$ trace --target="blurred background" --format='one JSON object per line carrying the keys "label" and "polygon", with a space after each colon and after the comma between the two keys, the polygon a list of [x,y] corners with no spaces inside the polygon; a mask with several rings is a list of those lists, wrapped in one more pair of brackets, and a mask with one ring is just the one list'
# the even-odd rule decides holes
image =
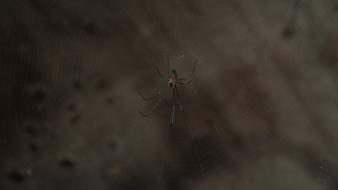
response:
{"label": "blurred background", "polygon": [[[94,190],[129,190],[133,189],[150,190],[203,190],[286,189],[329,190],[338,189],[338,64],[338,2],[331,0],[214,0],[204,1],[182,0],[95,0],[70,1],[62,0],[2,0],[0,7],[0,189],[49,190]],[[170,72],[166,60],[166,54],[180,77],[189,76],[197,59],[194,81],[180,90],[185,108],[185,113],[176,112],[175,126],[170,127],[169,122],[172,102],[170,93],[164,94],[162,103],[151,117],[142,117],[137,111],[150,109],[154,102],[145,102],[139,95],[139,91],[150,97],[163,85],[156,72],[156,67],[166,74]]]}

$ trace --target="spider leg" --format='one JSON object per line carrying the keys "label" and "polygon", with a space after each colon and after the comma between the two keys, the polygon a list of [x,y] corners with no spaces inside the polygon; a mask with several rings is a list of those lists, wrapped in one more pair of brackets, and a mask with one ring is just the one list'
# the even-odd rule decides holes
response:
{"label": "spider leg", "polygon": [[145,97],[140,90],[139,92],[138,92],[140,96],[143,100],[148,101],[152,100],[159,96],[159,93],[156,94],[150,97]]}
{"label": "spider leg", "polygon": [[[159,98],[156,102],[152,107],[150,111],[147,113],[145,113],[139,110],[139,112],[142,116],[147,117],[151,115],[156,109],[160,104],[162,100],[162,93],[160,93]],[[166,89],[165,87],[164,89]],[[162,92],[164,92],[163,90]]]}
{"label": "spider leg", "polygon": [[156,68],[157,72],[161,78],[161,79],[166,80],[166,79],[162,73],[160,71],[158,67],[157,70]]}
{"label": "spider leg", "polygon": [[177,87],[175,87],[175,90],[177,97],[181,112],[184,112],[184,109],[182,101],[178,91]]}
{"label": "spider leg", "polygon": [[165,83],[164,82],[162,89],[159,91],[154,95],[150,97],[148,97],[144,96],[142,92],[140,91],[138,92],[140,96],[143,100],[148,101],[152,100],[159,96],[161,96],[161,95],[165,89],[167,87]]}
{"label": "spider leg", "polygon": [[194,78],[194,75],[187,83],[187,84],[191,84]]}
{"label": "spider leg", "polygon": [[139,110],[139,112],[143,117],[147,117],[151,115],[156,109],[157,107],[160,103],[162,99],[160,97],[157,102],[153,105],[152,109],[147,113],[143,112]]}
{"label": "spider leg", "polygon": [[174,124],[175,108],[175,104],[173,102],[172,109],[172,113],[170,123],[171,128]]}
{"label": "spider leg", "polygon": [[[185,80],[183,81],[187,80],[186,84],[190,84],[193,80],[195,78],[195,74],[196,66],[198,62],[197,58],[194,63],[194,64],[191,74],[186,78],[179,78],[179,80]],[[188,77],[188,81],[187,79]]]}
{"label": "spider leg", "polygon": [[169,67],[171,73],[172,68],[170,63],[170,59],[168,54],[166,54],[166,58],[168,67]]}

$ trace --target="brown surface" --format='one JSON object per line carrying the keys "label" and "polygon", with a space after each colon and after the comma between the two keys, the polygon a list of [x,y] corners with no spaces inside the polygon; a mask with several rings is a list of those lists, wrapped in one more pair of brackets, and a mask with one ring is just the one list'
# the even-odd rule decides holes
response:
{"label": "brown surface", "polygon": [[[0,72],[1,96],[0,161],[0,189],[51,190],[66,189],[121,189],[176,189],[212,190],[231,189],[337,189],[338,163],[337,51],[338,45],[337,5],[332,1],[270,1],[220,0],[198,1],[187,0],[107,1],[75,1],[9,0],[0,2],[1,65]],[[165,55],[167,51],[179,75],[188,75],[196,58],[199,60],[193,84],[183,90],[185,113],[177,113],[176,126],[169,128],[170,102],[169,93],[152,117],[144,118],[137,112],[152,106],[140,98],[138,90],[148,94],[154,93],[161,84],[155,70],[157,66],[166,73]],[[319,178],[324,179],[326,185],[322,186]]]}

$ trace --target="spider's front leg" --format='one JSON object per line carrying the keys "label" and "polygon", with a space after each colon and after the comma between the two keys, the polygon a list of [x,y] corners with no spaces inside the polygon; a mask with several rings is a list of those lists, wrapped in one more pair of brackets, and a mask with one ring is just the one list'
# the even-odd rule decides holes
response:
{"label": "spider's front leg", "polygon": [[165,76],[163,75],[159,69],[158,67],[156,70],[158,74],[162,80],[167,80]]}
{"label": "spider's front leg", "polygon": [[195,77],[195,74],[196,66],[198,62],[197,58],[194,63],[194,65],[192,69],[191,73],[188,77],[184,78],[178,78],[178,81],[185,84],[189,84],[187,85],[191,84]]}

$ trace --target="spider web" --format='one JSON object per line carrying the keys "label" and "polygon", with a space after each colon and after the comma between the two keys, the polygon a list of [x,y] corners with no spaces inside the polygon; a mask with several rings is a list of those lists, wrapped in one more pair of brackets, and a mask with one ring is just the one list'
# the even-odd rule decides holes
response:
{"label": "spider web", "polygon": [[[190,118],[184,113],[179,112],[179,110],[176,110],[177,116],[182,118],[174,122],[174,126],[170,128],[169,123],[158,126],[163,128],[162,133],[162,137],[166,146],[171,146],[175,144],[174,152],[179,156],[175,158],[171,158],[161,157],[158,178],[158,186],[167,189],[185,189],[181,183],[179,178],[170,176],[169,172],[170,168],[184,168],[188,171],[181,170],[179,171],[188,173],[192,176],[199,178],[205,178],[207,175],[208,166],[207,159],[208,155],[203,155],[199,149],[202,146],[197,138],[194,134],[193,129],[190,122]],[[163,32],[163,26],[160,25],[154,9],[149,1],[144,2],[146,7],[146,11],[151,23],[154,27],[155,32],[159,35],[161,45],[158,51],[164,61],[167,54],[172,61],[170,66],[175,68],[174,62],[185,56],[185,50],[181,51],[177,51],[180,47],[176,44],[172,45],[175,47],[170,46],[170,40],[169,36],[171,35],[174,41],[179,40],[180,34],[178,29],[179,17],[177,10],[179,10],[180,2],[178,1],[173,1],[172,3],[174,12],[169,13],[174,15],[171,26],[173,28],[169,31]],[[222,131],[217,126],[213,125],[212,129],[217,133],[219,141],[224,145]],[[197,49],[198,43],[194,42],[191,42],[193,47],[191,52],[199,62],[198,64],[204,64],[199,61]],[[191,164],[181,160],[182,154],[191,154],[193,160],[190,160]],[[159,68],[165,66],[165,61],[157,63]],[[171,49],[175,52],[179,52],[180,53],[173,56],[169,53]],[[197,95],[196,90],[192,84],[191,89],[195,96]],[[224,150],[208,150],[212,152],[220,153]],[[114,189],[119,189],[120,182],[118,181]],[[190,143],[189,147],[186,142]],[[167,105],[163,105],[163,109]],[[152,55],[152,52],[148,53]],[[178,132],[172,132],[174,131],[180,131]],[[177,129],[182,128],[184,129]]]}
{"label": "spider web", "polygon": [[[175,155],[168,157],[164,155],[159,156],[159,168],[153,168],[157,173],[153,179],[157,185],[156,187],[162,187],[164,189],[190,189],[182,181],[187,179],[191,181],[208,178],[209,171],[214,168],[215,162],[220,165],[224,160],[224,152],[230,152],[226,149],[232,145],[228,145],[229,141],[236,141],[234,134],[229,134],[232,131],[226,127],[220,127],[216,124],[205,125],[208,131],[214,135],[217,140],[215,140],[216,144],[208,149],[205,148],[205,142],[201,141],[201,137],[196,130],[193,116],[186,112],[181,113],[176,109],[176,115],[182,119],[176,119],[175,124],[171,129],[169,126],[169,114],[160,118],[158,127],[162,128],[161,134],[164,144],[163,148],[168,149],[166,153]],[[172,67],[181,66],[177,64],[185,54],[194,54],[199,61],[199,65],[203,64],[204,68],[208,68],[210,64],[206,65],[201,61],[198,52],[198,43],[194,42],[188,42],[193,46],[186,50],[179,42],[184,36],[180,34],[182,24],[179,15],[180,6],[180,1],[170,1],[171,8],[167,9],[165,14],[173,15],[169,20],[160,15],[158,10],[149,1],[145,1],[144,4],[148,20],[153,27],[154,39],[154,46],[153,51],[148,51],[148,55],[153,55],[160,58],[149,64],[160,68],[167,67],[165,58],[167,54],[172,61]],[[299,5],[295,3],[288,25],[293,30],[297,10]],[[239,13],[246,24],[249,25],[249,29],[254,33],[255,29],[251,24],[249,19]],[[199,93],[196,89],[191,89],[195,96],[194,100],[203,101]],[[165,110],[169,113],[170,106],[163,104],[158,108],[158,112]],[[244,117],[250,114],[252,107],[247,107],[243,112]],[[116,184],[113,189],[122,189],[120,180],[116,180]],[[185,107],[189,107],[189,104],[201,104],[200,107],[206,106],[201,102],[194,102],[190,101]],[[212,189],[211,184],[205,184],[205,189]],[[210,154],[218,159],[210,160]],[[259,44],[262,39],[259,39],[254,42]],[[148,72],[150,74],[154,74],[154,69]],[[164,97],[170,103],[170,97]],[[254,102],[258,97],[252,96]],[[207,116],[200,120],[208,120]],[[239,81],[246,80],[241,78],[237,78]],[[290,30],[283,35],[289,35]],[[199,73],[203,75],[205,71]],[[152,77],[147,83],[153,79]],[[150,118],[155,120],[154,117]]]}
{"label": "spider web", "polygon": [[[171,135],[169,130],[177,130],[174,128],[179,127],[184,127],[186,128],[188,133],[190,133],[185,136],[184,135],[180,138],[176,138],[175,140],[180,141],[177,143],[183,143],[185,138],[189,137],[192,142],[194,141],[194,137],[193,134],[192,129],[188,123],[188,122],[184,116],[184,113],[178,113],[183,115],[183,119],[184,121],[183,126],[178,124],[172,128],[165,130],[164,137],[165,141],[168,141],[165,143],[169,143],[170,137]],[[206,175],[203,164],[201,162],[201,157],[197,152],[196,150],[192,149],[188,150],[185,151],[192,151],[195,156],[196,160],[191,162],[197,162],[200,174],[204,177]],[[159,182],[163,182],[161,178],[165,178],[164,172],[166,172],[165,167],[170,163],[179,164],[179,161],[178,163],[174,161],[174,162],[171,160],[167,160],[163,158],[161,162],[162,164],[159,175]],[[173,33],[173,39],[175,40],[179,38],[179,33],[177,28],[178,26],[178,15],[177,11],[174,12],[172,35]],[[163,42],[168,41],[164,36],[164,32],[159,28],[160,37],[161,37]],[[147,4],[149,16],[154,17],[153,11],[151,7]],[[176,10],[177,10],[179,5],[179,1],[175,1],[173,2],[174,6],[174,10]],[[182,145],[177,145],[180,147],[177,147],[177,151],[184,151],[184,144],[180,144]],[[168,49],[170,48],[163,48],[165,52],[166,50],[165,54],[168,54]],[[158,25],[159,24],[155,22],[157,21],[153,21],[154,25]],[[173,187],[176,188],[181,188],[179,187]],[[173,67],[172,65],[169,67]],[[177,109],[176,112],[178,111]]]}

